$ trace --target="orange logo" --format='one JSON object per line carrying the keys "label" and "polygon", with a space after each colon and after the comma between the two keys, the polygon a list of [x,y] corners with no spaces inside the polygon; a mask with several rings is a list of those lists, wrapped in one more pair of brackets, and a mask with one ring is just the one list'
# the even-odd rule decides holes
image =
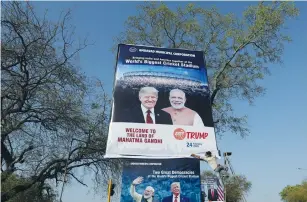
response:
{"label": "orange logo", "polygon": [[182,128],[178,128],[176,129],[175,129],[173,133],[174,137],[178,140],[182,140],[186,137],[186,133]]}

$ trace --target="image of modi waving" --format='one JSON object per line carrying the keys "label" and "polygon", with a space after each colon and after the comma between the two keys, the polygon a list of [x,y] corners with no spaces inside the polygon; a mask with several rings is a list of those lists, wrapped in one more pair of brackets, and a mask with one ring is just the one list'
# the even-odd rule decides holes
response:
{"label": "image of modi waving", "polygon": [[146,187],[143,193],[144,194],[140,194],[136,192],[136,186],[142,183],[143,181],[143,177],[136,177],[138,178],[134,179],[130,187],[130,194],[135,202],[157,202],[154,199],[154,191],[155,191],[153,187],[149,186]]}

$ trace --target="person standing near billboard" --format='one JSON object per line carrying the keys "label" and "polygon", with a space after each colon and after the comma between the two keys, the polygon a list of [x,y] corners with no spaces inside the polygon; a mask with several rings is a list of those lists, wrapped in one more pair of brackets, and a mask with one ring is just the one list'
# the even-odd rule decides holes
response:
{"label": "person standing near billboard", "polygon": [[169,94],[169,99],[171,106],[166,108],[162,109],[163,110],[171,115],[172,119],[174,125],[189,125],[199,127],[204,127],[203,121],[202,120],[198,113],[186,107],[185,108],[186,98],[185,94],[182,90],[178,89],[172,89]]}
{"label": "person standing near billboard", "polygon": [[123,115],[125,118],[124,122],[140,123],[155,124],[166,124],[173,125],[172,121],[171,116],[167,113],[161,110],[155,108],[158,98],[158,90],[153,87],[144,87],[140,89],[139,94],[139,99],[141,103],[141,105],[128,110]]}

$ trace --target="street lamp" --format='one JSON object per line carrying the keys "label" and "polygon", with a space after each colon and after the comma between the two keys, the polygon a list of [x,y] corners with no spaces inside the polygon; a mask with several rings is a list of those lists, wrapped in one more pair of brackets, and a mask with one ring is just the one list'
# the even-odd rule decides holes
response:
{"label": "street lamp", "polygon": [[224,152],[224,156],[231,156],[232,154],[232,152]]}
{"label": "street lamp", "polygon": [[[224,168],[225,166],[226,172],[228,169],[226,169],[227,168],[228,168],[227,166],[227,161],[228,161],[227,157],[232,155],[232,152],[225,152],[223,153],[224,159]],[[226,189],[226,183],[224,183],[227,177],[228,179],[229,175],[227,173],[225,174],[221,177],[225,179],[223,181],[224,187],[224,199],[226,202],[226,195],[227,197],[226,192],[227,194]]]}
{"label": "street lamp", "polygon": [[227,157],[232,155],[232,152],[225,152],[223,153],[224,159],[224,166],[227,167],[227,159],[228,161]]}

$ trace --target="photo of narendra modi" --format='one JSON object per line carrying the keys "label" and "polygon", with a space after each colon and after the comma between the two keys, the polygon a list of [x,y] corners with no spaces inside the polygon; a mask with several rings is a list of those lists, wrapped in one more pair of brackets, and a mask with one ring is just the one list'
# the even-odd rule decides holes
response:
{"label": "photo of narendra modi", "polygon": [[202,127],[213,127],[212,113],[211,109],[209,88],[203,53],[199,51],[176,50],[137,46],[121,45],[120,54],[117,62],[117,66],[113,97],[112,122],[172,125]]}

